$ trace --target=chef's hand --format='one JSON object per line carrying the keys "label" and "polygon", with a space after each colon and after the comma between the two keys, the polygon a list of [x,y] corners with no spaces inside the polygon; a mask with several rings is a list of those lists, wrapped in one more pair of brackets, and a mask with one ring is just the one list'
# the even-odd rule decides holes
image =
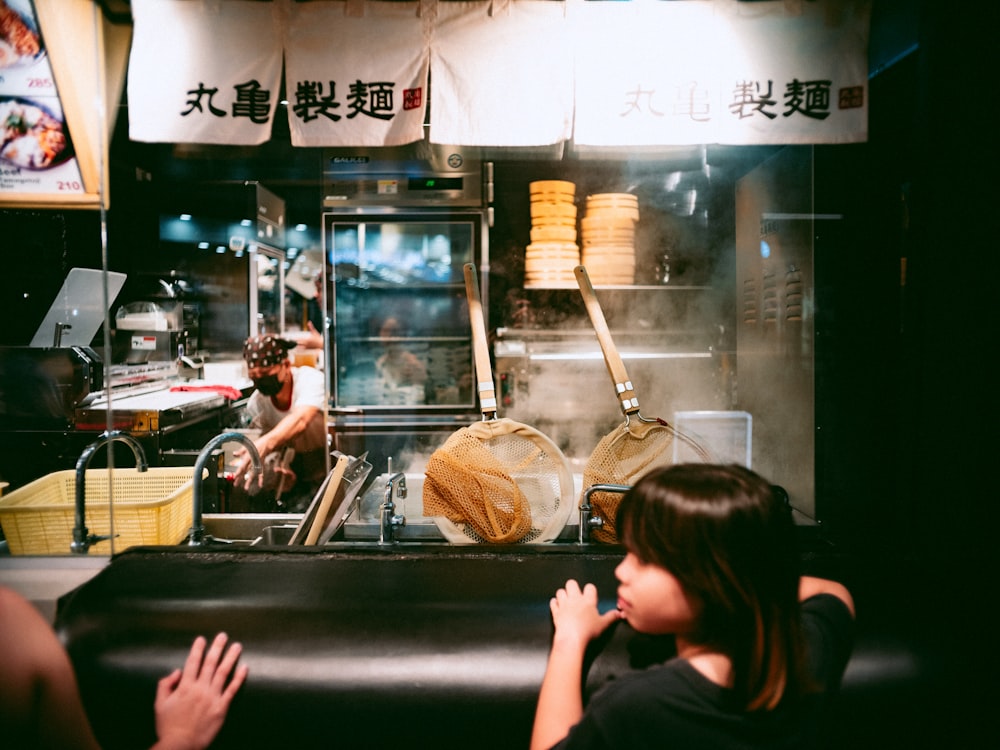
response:
{"label": "chef's hand", "polygon": [[200,635],[195,639],[183,669],[176,670],[159,681],[154,705],[156,729],[158,738],[153,750],[201,750],[209,746],[222,727],[232,699],[245,681],[248,669],[245,665],[235,667],[242,650],[241,644],[234,642],[226,649],[227,635],[219,632],[206,652],[206,639]]}
{"label": "chef's hand", "polygon": [[234,451],[234,458],[238,460],[234,475],[234,481],[236,485],[243,485],[244,490],[249,490],[251,485],[251,481],[256,473],[258,488],[262,487],[264,480],[263,461],[265,455],[258,450],[261,460],[261,470],[255,473],[252,467],[252,458],[249,452],[246,448],[240,447]]}
{"label": "chef's hand", "polygon": [[297,346],[306,349],[322,349],[324,344],[322,334],[320,334],[311,321],[307,321],[307,328],[303,331],[289,331],[285,333],[285,337],[296,342]]}

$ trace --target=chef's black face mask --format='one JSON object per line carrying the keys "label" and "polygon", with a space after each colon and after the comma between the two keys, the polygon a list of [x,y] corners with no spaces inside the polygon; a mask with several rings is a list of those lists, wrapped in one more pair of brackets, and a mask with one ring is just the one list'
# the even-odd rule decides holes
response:
{"label": "chef's black face mask", "polygon": [[283,384],[277,375],[267,375],[253,380],[255,386],[264,396],[273,396],[279,393]]}

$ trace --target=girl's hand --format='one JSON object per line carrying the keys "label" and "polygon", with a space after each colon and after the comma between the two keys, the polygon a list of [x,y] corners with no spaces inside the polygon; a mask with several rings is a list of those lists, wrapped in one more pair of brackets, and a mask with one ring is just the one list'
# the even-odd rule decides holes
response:
{"label": "girl's hand", "polygon": [[555,595],[550,601],[550,608],[555,628],[554,642],[585,648],[590,641],[601,635],[607,627],[621,618],[621,613],[617,608],[601,614],[597,609],[598,593],[595,585],[589,582],[581,589],[577,581],[570,579]]}
{"label": "girl's hand", "polygon": [[565,737],[573,725],[579,722],[583,714],[581,687],[583,675],[583,663],[586,649],[591,640],[603,633],[610,624],[621,618],[621,614],[616,608],[601,615],[597,609],[598,599],[596,587],[589,582],[581,589],[577,581],[569,579],[550,601],[550,609],[555,629],[553,641],[540,692],[530,746],[531,750],[543,750],[550,748]]}

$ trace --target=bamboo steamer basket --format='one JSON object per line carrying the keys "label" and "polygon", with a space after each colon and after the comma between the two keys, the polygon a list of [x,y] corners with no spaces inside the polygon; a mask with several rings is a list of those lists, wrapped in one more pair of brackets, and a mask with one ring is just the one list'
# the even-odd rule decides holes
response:
{"label": "bamboo steamer basket", "polygon": [[575,197],[576,187],[575,183],[570,181],[558,180],[537,180],[529,183],[529,195],[544,194],[549,194],[568,195],[571,200]]}

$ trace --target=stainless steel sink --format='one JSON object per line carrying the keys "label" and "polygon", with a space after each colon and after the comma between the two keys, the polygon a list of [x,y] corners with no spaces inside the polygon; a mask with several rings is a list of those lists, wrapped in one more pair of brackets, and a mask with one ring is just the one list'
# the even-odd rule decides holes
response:
{"label": "stainless steel sink", "polygon": [[[287,546],[302,518],[302,514],[206,514],[203,518],[207,533],[218,543],[239,546]],[[441,543],[446,541],[432,519],[420,518],[395,530],[395,539],[399,541]],[[349,520],[334,541],[343,542],[354,542],[379,541],[379,523],[373,520]]]}
{"label": "stainless steel sink", "polygon": [[[288,526],[292,527],[284,541],[285,545],[302,518],[302,514],[204,514],[203,521],[207,534],[220,542],[243,546],[249,546],[258,542],[265,534],[265,529],[279,528]],[[268,532],[269,538],[273,538],[274,532]]]}
{"label": "stainless steel sink", "polygon": [[[407,490],[406,497],[395,499],[398,512],[405,516],[405,524],[393,529],[393,538],[398,542],[448,543],[434,519],[423,515],[423,485],[426,475],[417,473],[407,473],[405,477]],[[384,499],[385,486],[388,476],[384,474],[375,478],[368,490],[362,495],[357,506],[345,523],[342,534],[345,541],[378,541],[380,533],[380,509]],[[577,541],[578,515],[574,513],[558,538],[557,542],[573,542]],[[578,495],[582,476],[578,478]]]}
{"label": "stainless steel sink", "polygon": [[[303,516],[302,514],[205,514],[203,520],[207,534],[224,544],[228,542],[238,546],[287,546]],[[361,495],[342,528],[323,548],[330,549],[332,545],[346,546],[352,544],[378,543],[380,536],[380,507],[384,500],[387,474],[375,478],[365,493]],[[423,515],[422,491],[424,474],[405,474],[407,492],[405,498],[396,498],[397,512],[405,516],[405,524],[393,528],[393,540],[398,543],[415,544],[449,544],[434,519]],[[578,514],[573,514],[555,543],[575,543],[578,538]]]}
{"label": "stainless steel sink", "polygon": [[288,546],[289,543],[297,527],[297,524],[285,524],[279,525],[266,526],[262,529],[260,535],[251,543],[255,546]]}

